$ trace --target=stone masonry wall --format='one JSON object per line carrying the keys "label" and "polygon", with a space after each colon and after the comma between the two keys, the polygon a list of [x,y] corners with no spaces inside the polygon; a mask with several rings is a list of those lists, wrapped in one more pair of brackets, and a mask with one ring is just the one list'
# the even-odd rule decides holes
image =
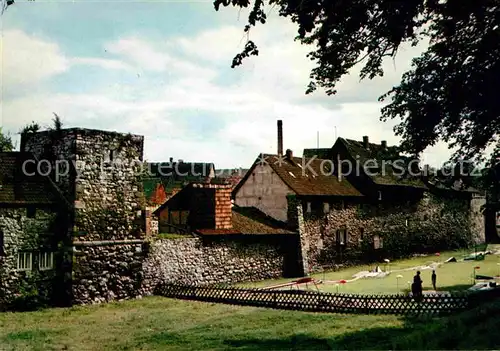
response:
{"label": "stone masonry wall", "polygon": [[470,218],[472,229],[474,236],[474,241],[481,243],[486,242],[486,221],[485,214],[486,196],[477,196],[477,195],[472,198],[470,208]]}
{"label": "stone masonry wall", "polygon": [[77,304],[89,304],[139,297],[142,278],[142,263],[144,260],[143,244],[138,241],[134,243],[129,241],[125,243],[93,242],[91,247],[89,243],[75,246],[74,259],[75,260],[74,269],[73,290],[74,298],[73,302]]}
{"label": "stone masonry wall", "polygon": [[[56,266],[50,270],[39,270],[38,260],[40,251],[53,252],[55,261],[58,261],[58,244],[53,234],[53,226],[57,215],[49,210],[36,209],[35,218],[27,218],[27,208],[0,208],[0,229],[4,236],[4,246],[0,250],[0,307],[14,303],[20,307],[29,303],[28,299],[37,297],[44,301],[40,302],[48,303],[52,295],[52,291],[56,282]],[[31,271],[17,271],[18,252],[31,253]]]}
{"label": "stone masonry wall", "polygon": [[[299,223],[299,230],[301,234],[301,244],[305,271],[310,272],[316,271],[323,267],[331,267],[359,262],[378,260],[385,258],[401,258],[415,253],[434,252],[461,247],[475,243],[481,242],[481,236],[470,220],[469,204],[464,200],[450,200],[440,199],[430,194],[426,194],[424,198],[418,203],[403,206],[381,205],[349,205],[333,204],[333,208],[326,214],[320,213],[304,213]],[[337,230],[347,230],[347,240],[344,246],[337,242]],[[378,248],[374,248],[377,241],[380,244]]]}
{"label": "stone masonry wall", "polygon": [[[146,235],[145,201],[142,188],[143,154],[143,136],[75,128],[40,132],[23,136],[23,148],[27,151],[31,151],[41,158],[52,158],[53,165],[58,159],[67,161],[71,169],[65,176],[53,177],[59,186],[64,189],[72,219],[68,229],[68,256],[71,263],[71,298],[77,303],[86,303],[106,300],[114,296],[121,298],[131,295],[129,281],[135,279],[137,273],[134,267],[131,271],[116,268],[126,264],[133,267],[140,266],[141,258],[135,266],[133,261],[137,255],[136,242],[142,242]],[[109,295],[100,284],[97,288],[94,282],[110,281]]]}
{"label": "stone masonry wall", "polygon": [[143,144],[143,136],[127,135],[115,133],[79,132],[76,141],[76,151],[78,163],[78,176],[76,180],[76,205],[75,234],[79,241],[137,239],[145,236],[145,223],[143,211],[145,207],[145,201],[142,189],[141,175]]}
{"label": "stone masonry wall", "polygon": [[141,244],[146,235],[146,220],[145,205],[141,177],[143,142],[142,136],[84,130],[78,133],[76,141],[76,152],[78,163],[76,188],[73,270],[72,290],[75,303],[86,303],[107,301],[115,299],[122,299],[136,296],[142,261]]}
{"label": "stone masonry wall", "polygon": [[[220,241],[216,240],[208,243],[199,238],[189,238],[187,239],[162,239],[152,243],[148,257],[143,263],[144,275],[143,294],[151,293],[158,282],[165,282],[203,285],[221,283],[230,283],[246,281],[254,281],[282,277],[285,261],[285,255],[278,240],[263,240],[259,243],[255,242],[250,243],[243,240],[226,240]],[[281,240],[288,240],[285,234]]]}

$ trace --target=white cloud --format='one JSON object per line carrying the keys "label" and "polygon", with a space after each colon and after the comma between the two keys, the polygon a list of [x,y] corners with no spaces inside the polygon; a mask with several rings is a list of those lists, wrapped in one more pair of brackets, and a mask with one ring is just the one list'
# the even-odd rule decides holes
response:
{"label": "white cloud", "polygon": [[130,71],[134,69],[131,66],[123,62],[118,60],[114,60],[99,58],[82,58],[76,57],[78,58],[72,58],[69,62],[73,65],[93,65],[101,67],[107,69],[127,70]]}
{"label": "white cloud", "polygon": [[[330,147],[335,142],[335,127],[338,136],[360,140],[363,135],[369,135],[371,141],[387,140],[390,145],[398,142],[392,131],[394,122],[384,123],[379,121],[381,104],[376,101],[377,97],[398,82],[412,55],[422,48],[407,52],[396,61],[396,71],[391,61],[384,63],[388,71],[385,77],[368,82],[359,83],[355,73],[345,78],[339,86],[341,91],[337,97],[326,97],[319,92],[312,96],[303,96],[312,64],[305,56],[309,49],[293,41],[296,30],[294,25],[277,19],[252,31],[251,35],[261,49],[260,55],[246,60],[242,66],[231,71],[229,62],[245,43],[240,41],[243,34],[241,23],[236,26],[227,25],[191,36],[151,42],[138,36],[121,38],[106,44],[107,58],[78,58],[64,59],[64,70],[69,65],[94,65],[108,69],[126,69],[141,73],[141,79],[131,80],[126,85],[114,84],[96,87],[92,93],[72,94],[61,92],[54,94],[32,94],[4,102],[3,110],[4,122],[9,130],[16,131],[31,120],[49,124],[54,112],[58,113],[67,127],[97,128],[142,134],[146,136],[145,157],[150,160],[161,161],[173,157],[187,160],[213,162],[220,168],[249,167],[259,152],[276,153],[276,119],[282,119],[284,123],[284,146],[293,150],[296,155],[302,155],[302,149],[316,147],[318,130],[320,133],[320,147]],[[217,117],[221,124],[193,138],[195,126],[179,123],[184,113],[197,116],[200,122]],[[427,157],[441,163],[447,156],[447,149],[437,148]],[[150,80],[151,75],[165,77],[161,84]],[[56,45],[52,45],[54,52],[63,58]],[[228,77],[240,81],[231,83]],[[24,62],[21,71],[30,62]]]}
{"label": "white cloud", "polygon": [[68,59],[62,54],[57,44],[51,42],[44,39],[29,35],[19,30],[7,30],[3,32],[1,46],[1,52],[2,82],[4,89],[13,90],[22,86],[30,86],[50,77],[66,71],[69,67]]}

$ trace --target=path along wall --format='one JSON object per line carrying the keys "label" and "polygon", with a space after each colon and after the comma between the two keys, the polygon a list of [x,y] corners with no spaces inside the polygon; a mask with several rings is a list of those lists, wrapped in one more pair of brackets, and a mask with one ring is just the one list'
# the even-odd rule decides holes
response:
{"label": "path along wall", "polygon": [[298,208],[298,224],[301,237],[301,244],[304,272],[312,272],[325,268],[384,259],[402,258],[417,253],[430,253],[463,247],[484,242],[484,217],[478,208],[485,199],[463,200],[450,198],[446,199],[427,193],[419,202],[405,205],[381,204],[350,205],[346,204],[333,204],[328,213],[306,213],[302,204],[292,197],[288,200]]}
{"label": "path along wall", "polygon": [[293,267],[298,267],[298,258],[297,254],[298,242],[298,235],[278,234],[274,235],[233,235],[198,238],[174,239],[160,239],[151,243],[148,256],[143,263],[144,280],[143,285],[143,294],[150,294],[159,282],[202,285],[221,283],[232,283],[246,281],[254,281],[277,278],[285,276],[301,276],[302,272],[294,271]]}

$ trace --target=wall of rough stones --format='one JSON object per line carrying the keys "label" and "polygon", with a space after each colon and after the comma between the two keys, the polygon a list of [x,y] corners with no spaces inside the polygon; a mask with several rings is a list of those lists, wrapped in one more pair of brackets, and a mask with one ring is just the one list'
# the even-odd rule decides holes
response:
{"label": "wall of rough stones", "polygon": [[[0,247],[0,309],[15,302],[19,305],[28,304],[27,299],[38,296],[45,304],[49,302],[54,287],[57,283],[57,266],[50,270],[39,270],[38,260],[40,251],[53,252],[56,260],[59,248],[53,234],[53,226],[56,214],[49,209],[37,209],[34,218],[27,218],[27,208],[0,208],[0,230],[3,234],[3,247]],[[17,265],[18,253],[24,251],[32,254],[32,269],[28,271],[17,271]]]}
{"label": "wall of rough stones", "polygon": [[143,244],[142,240],[122,242],[97,241],[91,242],[76,242],[74,251],[73,282],[73,304],[89,304],[139,297],[142,279],[142,263],[144,259]]}
{"label": "wall of rough stones", "polygon": [[244,237],[222,239],[214,238],[207,241],[202,238],[163,239],[155,241],[151,244],[149,255],[143,264],[144,278],[142,293],[146,294],[151,293],[158,282],[165,282],[202,285],[221,283],[230,283],[246,281],[255,281],[282,277],[287,263],[286,242],[294,239],[286,235],[267,236],[263,235],[261,239],[250,238],[246,241]]}
{"label": "wall of rough stones", "polygon": [[[401,206],[387,204],[371,205],[331,204],[331,210],[327,213],[304,213],[299,220],[299,229],[301,236],[301,247],[305,272],[319,271],[323,267],[332,267],[370,261],[404,257],[416,253],[434,252],[484,242],[484,226],[478,225],[478,215],[471,212],[471,204],[465,200],[443,199],[427,193],[420,202]],[[347,233],[346,245],[341,245],[337,240],[337,231],[345,229]],[[299,205],[300,213],[304,207]]]}
{"label": "wall of rough stones", "polygon": [[[59,161],[59,176],[52,174],[54,180],[66,195],[68,211],[72,214],[68,231],[68,251],[65,259],[69,261],[71,266],[71,299],[77,303],[90,303],[108,300],[114,296],[121,298],[135,295],[130,288],[130,281],[136,279],[142,260],[141,254],[137,250],[137,241],[142,242],[146,236],[145,201],[142,188],[143,154],[143,136],[76,128],[73,129],[53,130],[23,135],[21,144],[24,150],[33,152],[39,159],[49,159],[53,166]],[[60,170],[64,160],[70,168],[67,173]],[[123,269],[124,264],[131,268]]]}
{"label": "wall of rough stones", "polygon": [[472,227],[472,231],[474,235],[474,241],[480,243],[486,242],[486,213],[485,215],[486,198],[483,196],[474,196],[471,201],[470,208],[470,218]]}

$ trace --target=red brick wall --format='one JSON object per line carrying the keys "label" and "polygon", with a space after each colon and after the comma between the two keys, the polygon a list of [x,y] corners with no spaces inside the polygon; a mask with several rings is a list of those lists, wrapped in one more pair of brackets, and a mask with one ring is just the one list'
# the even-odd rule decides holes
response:
{"label": "red brick wall", "polygon": [[215,229],[232,229],[232,216],[231,195],[232,185],[223,185],[215,191]]}
{"label": "red brick wall", "polygon": [[229,184],[196,184],[193,189],[194,192],[193,197],[195,212],[192,214],[198,218],[194,219],[193,216],[191,219],[200,224],[199,229],[232,229],[232,215],[231,196],[232,186]]}

